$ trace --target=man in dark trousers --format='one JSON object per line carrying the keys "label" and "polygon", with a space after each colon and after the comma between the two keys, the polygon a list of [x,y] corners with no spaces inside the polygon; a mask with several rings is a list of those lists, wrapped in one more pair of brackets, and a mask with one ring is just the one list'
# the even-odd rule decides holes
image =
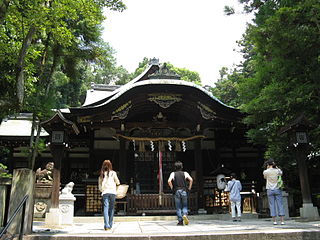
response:
{"label": "man in dark trousers", "polygon": [[[190,175],[186,172],[182,171],[183,170],[183,166],[182,162],[178,161],[174,164],[175,168],[175,172],[171,173],[168,179],[168,186],[169,184],[171,190],[174,192],[174,196],[177,216],[178,218],[178,224],[176,225],[188,225],[189,221],[187,215],[188,215],[187,202],[188,197],[187,193],[188,189],[190,191],[192,186],[193,180]],[[189,183],[189,184],[188,188],[187,186],[187,179]]]}

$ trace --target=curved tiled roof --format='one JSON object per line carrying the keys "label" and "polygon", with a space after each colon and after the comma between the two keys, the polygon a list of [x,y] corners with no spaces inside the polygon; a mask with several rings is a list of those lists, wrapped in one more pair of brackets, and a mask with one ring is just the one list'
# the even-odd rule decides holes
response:
{"label": "curved tiled roof", "polygon": [[95,105],[84,106],[77,108],[71,108],[74,109],[84,109],[95,108],[103,106],[115,100],[128,91],[134,88],[151,85],[175,85],[185,87],[189,87],[194,88],[202,92],[212,99],[213,100],[224,106],[228,108],[235,109],[235,108],[229,106],[220,101],[219,99],[212,95],[212,93],[208,91],[204,88],[194,83],[181,80],[165,79],[147,79],[149,80],[139,81],[131,84],[127,84],[117,89],[115,93],[103,102],[99,104]]}
{"label": "curved tiled roof", "polygon": [[[101,88],[93,89],[93,92],[90,92],[84,104],[80,107],[70,108],[71,112],[75,111],[79,111],[87,109],[92,109],[104,106],[113,101],[117,99],[124,94],[132,89],[144,86],[161,85],[169,85],[174,86],[188,87],[196,89],[200,91],[219,104],[227,108],[236,110],[236,109],[227,105],[222,102],[203,87],[191,82],[180,80],[178,76],[174,80],[172,73],[168,79],[165,75],[161,75],[161,68],[157,65],[151,65],[145,69],[146,70],[137,77],[128,83],[118,88],[114,88],[115,90],[111,92]],[[167,68],[166,71],[167,74]]]}

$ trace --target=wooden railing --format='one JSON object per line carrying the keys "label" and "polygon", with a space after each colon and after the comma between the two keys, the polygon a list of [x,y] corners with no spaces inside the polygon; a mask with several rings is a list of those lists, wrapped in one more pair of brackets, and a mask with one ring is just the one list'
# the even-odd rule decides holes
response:
{"label": "wooden railing", "polygon": [[[175,209],[174,196],[171,194],[160,194],[162,195],[156,194],[128,194],[127,197],[127,210],[129,214],[153,213],[155,214],[159,213],[175,213]],[[188,199],[188,207],[191,212],[197,211],[197,193],[190,193]]]}

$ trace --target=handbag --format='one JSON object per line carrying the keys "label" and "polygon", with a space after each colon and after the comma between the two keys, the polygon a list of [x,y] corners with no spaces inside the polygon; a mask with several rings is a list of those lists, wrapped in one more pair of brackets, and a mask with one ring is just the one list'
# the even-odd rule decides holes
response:
{"label": "handbag", "polygon": [[130,186],[125,184],[121,184],[117,186],[116,189],[116,199],[121,199],[125,197],[129,187]]}
{"label": "handbag", "polygon": [[277,185],[277,186],[279,189],[283,189],[284,188],[284,184],[283,181],[282,176],[278,176]]}

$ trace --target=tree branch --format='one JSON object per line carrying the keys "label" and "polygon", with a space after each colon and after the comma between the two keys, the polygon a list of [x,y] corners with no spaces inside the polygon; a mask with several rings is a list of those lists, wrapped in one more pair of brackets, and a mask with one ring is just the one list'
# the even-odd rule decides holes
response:
{"label": "tree branch", "polygon": [[16,74],[17,92],[17,96],[19,108],[22,105],[24,97],[24,84],[25,78],[24,74],[25,60],[28,48],[30,47],[32,39],[36,29],[34,26],[31,26],[26,36],[23,41],[22,47],[21,47],[18,59],[16,68],[17,70]]}

